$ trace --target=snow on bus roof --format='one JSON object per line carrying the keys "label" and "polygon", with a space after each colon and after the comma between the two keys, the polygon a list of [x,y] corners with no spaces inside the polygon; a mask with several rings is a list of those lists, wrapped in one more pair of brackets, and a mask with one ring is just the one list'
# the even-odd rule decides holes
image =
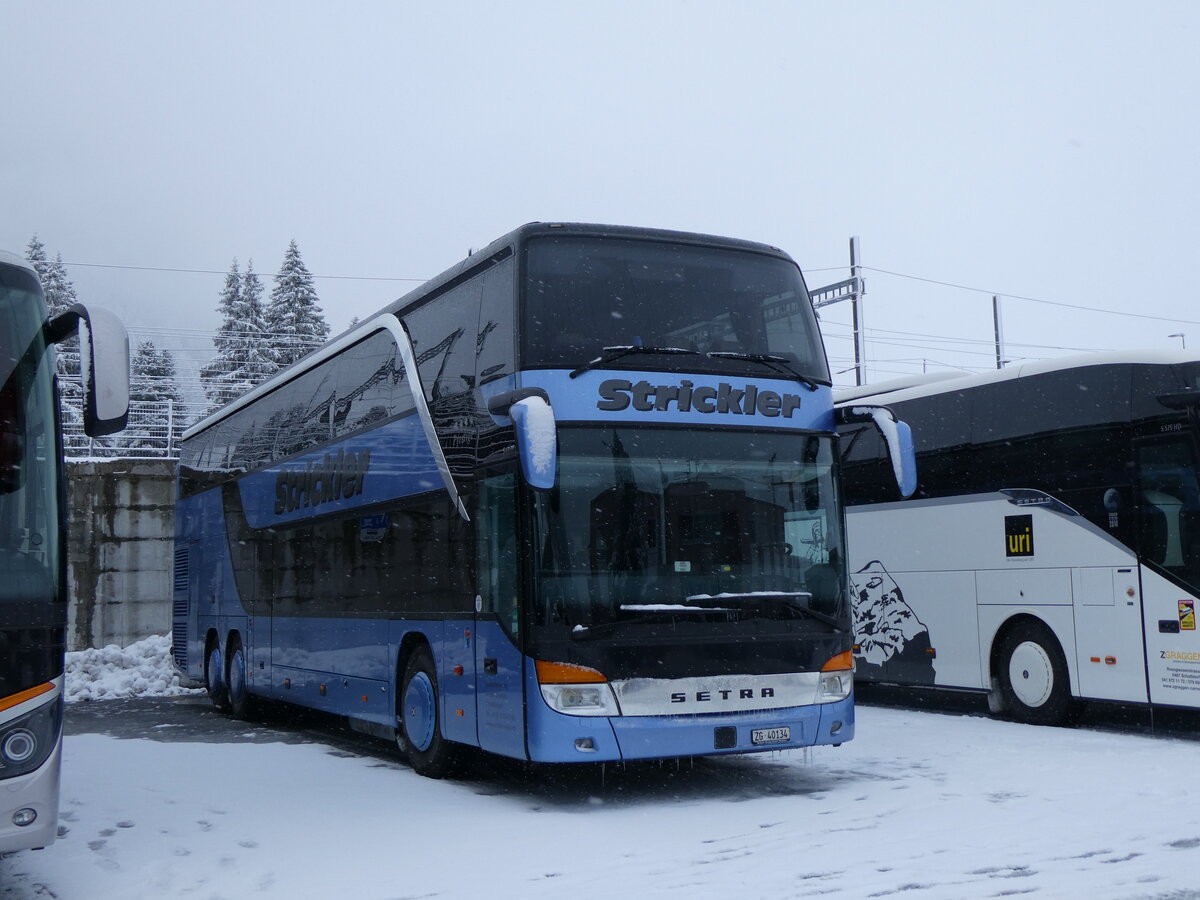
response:
{"label": "snow on bus roof", "polygon": [[842,406],[856,402],[870,401],[883,403],[896,402],[984,385],[1026,376],[1086,367],[1127,364],[1170,365],[1197,361],[1197,354],[1182,350],[1121,350],[1099,352],[1017,362],[998,370],[982,373],[954,372],[936,372],[889,380],[873,384],[834,390],[834,405]]}
{"label": "snow on bus roof", "polygon": [[0,249],[0,262],[7,265],[18,266],[33,272],[34,270],[32,265],[24,256]]}

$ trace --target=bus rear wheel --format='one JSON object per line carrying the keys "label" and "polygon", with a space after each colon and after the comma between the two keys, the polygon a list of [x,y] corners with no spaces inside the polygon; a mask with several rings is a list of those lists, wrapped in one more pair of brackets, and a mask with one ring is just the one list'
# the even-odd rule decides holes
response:
{"label": "bus rear wheel", "polygon": [[1017,720],[1028,724],[1057,725],[1067,722],[1072,705],[1066,662],[1058,642],[1050,631],[1041,623],[1025,620],[1016,624],[1005,633],[1000,646],[998,673],[1005,709]]}
{"label": "bus rear wheel", "polygon": [[398,742],[406,752],[409,762],[417,773],[430,778],[443,778],[454,769],[457,755],[453,744],[442,737],[439,709],[437,678],[430,651],[424,645],[415,650],[406,665],[400,695]]}
{"label": "bus rear wheel", "polygon": [[205,677],[205,682],[207,691],[216,709],[226,712],[229,708],[229,699],[225,675],[224,661],[219,642],[214,641],[208,650]]}

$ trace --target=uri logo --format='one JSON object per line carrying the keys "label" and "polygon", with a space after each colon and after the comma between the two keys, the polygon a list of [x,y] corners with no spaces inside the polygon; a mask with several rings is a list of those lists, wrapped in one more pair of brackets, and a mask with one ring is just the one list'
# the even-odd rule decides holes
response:
{"label": "uri logo", "polygon": [[904,599],[901,589],[879,561],[873,561],[851,576],[854,604],[855,641],[859,648],[856,658],[856,675],[868,681],[901,681],[905,683],[932,685],[935,680],[934,656],[928,630]]}
{"label": "uri logo", "polygon": [[1032,515],[1005,516],[1006,557],[1022,557],[1034,555],[1032,520]]}

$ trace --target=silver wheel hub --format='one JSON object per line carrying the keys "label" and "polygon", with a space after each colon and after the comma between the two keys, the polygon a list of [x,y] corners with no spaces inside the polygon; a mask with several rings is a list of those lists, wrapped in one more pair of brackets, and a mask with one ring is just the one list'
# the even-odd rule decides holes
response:
{"label": "silver wheel hub", "polygon": [[1010,659],[1008,670],[1010,684],[1018,700],[1028,707],[1037,709],[1048,701],[1054,689],[1054,672],[1052,660],[1044,647],[1033,641],[1024,641],[1015,647]]}

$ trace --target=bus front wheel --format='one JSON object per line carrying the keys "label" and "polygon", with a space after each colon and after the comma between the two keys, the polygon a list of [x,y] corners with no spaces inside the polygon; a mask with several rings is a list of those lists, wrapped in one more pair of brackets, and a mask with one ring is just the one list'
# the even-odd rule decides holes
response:
{"label": "bus front wheel", "polygon": [[400,724],[404,748],[414,771],[426,777],[441,778],[450,773],[456,761],[453,745],[442,736],[440,723],[437,678],[429,648],[422,646],[415,650],[406,665],[401,693]]}
{"label": "bus front wheel", "polygon": [[228,676],[226,680],[229,710],[236,719],[247,720],[253,717],[255,711],[254,700],[248,689],[246,657],[239,635],[234,634],[229,645],[229,659]]}
{"label": "bus front wheel", "polygon": [[1016,720],[1030,724],[1049,725],[1063,724],[1067,719],[1072,705],[1066,662],[1058,642],[1050,631],[1041,623],[1025,620],[1016,624],[1005,633],[1000,646],[998,673],[1005,708]]}

